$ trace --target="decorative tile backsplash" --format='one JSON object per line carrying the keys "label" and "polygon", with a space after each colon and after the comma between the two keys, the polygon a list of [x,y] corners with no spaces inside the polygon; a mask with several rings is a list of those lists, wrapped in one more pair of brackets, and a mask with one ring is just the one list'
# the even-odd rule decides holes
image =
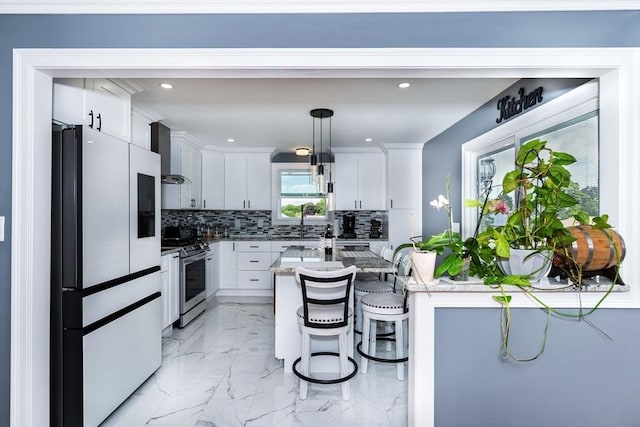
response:
{"label": "decorative tile backsplash", "polygon": [[[229,235],[262,236],[272,238],[298,237],[300,233],[300,225],[280,225],[272,224],[271,210],[258,210],[254,211],[238,210],[162,210],[162,227],[175,225],[180,226],[189,226],[200,229],[203,234],[208,231],[212,233],[219,232],[222,236],[226,227]],[[356,219],[356,233],[358,238],[369,238],[372,218],[382,223],[382,239],[386,237],[388,218],[387,211],[334,211],[334,233],[341,234],[342,215],[353,214]],[[310,238],[319,237],[324,233],[326,225],[311,225],[305,224],[305,236]]]}

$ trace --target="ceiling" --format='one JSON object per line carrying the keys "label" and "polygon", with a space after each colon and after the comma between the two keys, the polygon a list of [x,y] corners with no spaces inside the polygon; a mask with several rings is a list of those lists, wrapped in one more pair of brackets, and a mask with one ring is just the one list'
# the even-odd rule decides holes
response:
{"label": "ceiling", "polygon": [[[147,78],[135,79],[140,91],[132,96],[133,109],[159,119],[174,131],[184,131],[192,141],[200,146],[235,147],[272,147],[278,152],[293,152],[296,147],[311,147],[313,121],[309,113],[313,108],[329,108],[335,111],[332,120],[332,143],[334,147],[379,147],[384,144],[425,143],[489,100],[518,79],[510,78],[232,78]],[[174,85],[172,90],[163,89],[158,85],[166,81]],[[411,82],[410,88],[401,89],[397,86],[400,81]],[[325,118],[325,133],[328,126]]]}

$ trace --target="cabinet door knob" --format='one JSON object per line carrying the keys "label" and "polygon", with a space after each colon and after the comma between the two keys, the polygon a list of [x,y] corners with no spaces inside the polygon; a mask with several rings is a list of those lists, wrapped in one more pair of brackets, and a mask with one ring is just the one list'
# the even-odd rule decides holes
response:
{"label": "cabinet door knob", "polygon": [[98,125],[97,130],[100,131],[101,131],[101,116],[100,112],[97,116],[98,121]]}
{"label": "cabinet door knob", "polygon": [[203,199],[203,209],[206,209],[206,200]]}
{"label": "cabinet door knob", "polygon": [[393,199],[391,199],[390,202],[390,207],[393,208]]}
{"label": "cabinet door knob", "polygon": [[361,210],[362,208],[362,202],[360,199],[359,206]]}
{"label": "cabinet door knob", "polygon": [[90,113],[88,114],[90,118],[89,128],[93,128],[94,122],[94,117],[93,110],[90,110]]}
{"label": "cabinet door knob", "polygon": [[354,200],[354,209],[357,209],[357,200]]}
{"label": "cabinet door knob", "polygon": [[247,208],[250,209],[250,200],[248,200],[247,203],[247,205],[248,203]]}

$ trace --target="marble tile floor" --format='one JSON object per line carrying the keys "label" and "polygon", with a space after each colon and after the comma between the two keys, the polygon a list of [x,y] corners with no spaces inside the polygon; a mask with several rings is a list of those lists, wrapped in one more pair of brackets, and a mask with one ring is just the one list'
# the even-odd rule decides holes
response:
{"label": "marble tile floor", "polygon": [[[222,427],[245,426],[250,427],[329,426],[384,426],[401,427],[407,425],[407,381],[398,381],[395,377],[395,364],[370,363],[367,375],[358,374],[351,382],[351,401],[342,401],[339,385],[310,385],[308,399],[302,401],[298,396],[298,379],[292,374],[284,374],[281,362],[273,357],[274,320],[272,304],[241,304],[226,303],[212,306],[184,329],[175,328],[171,337],[163,338],[163,365],[101,425],[105,427],[163,426],[168,427]],[[360,363],[360,358],[356,351],[355,359]]]}

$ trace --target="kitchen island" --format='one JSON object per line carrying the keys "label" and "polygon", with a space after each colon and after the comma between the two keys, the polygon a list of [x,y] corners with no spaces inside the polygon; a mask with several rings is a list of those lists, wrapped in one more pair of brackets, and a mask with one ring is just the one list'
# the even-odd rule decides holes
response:
{"label": "kitchen island", "polygon": [[[295,270],[297,266],[318,270],[335,270],[355,265],[358,273],[393,273],[393,264],[368,250],[360,250],[356,248],[334,248],[333,254],[325,254],[324,249],[296,247],[290,247],[272,264],[269,270],[275,274],[274,286],[275,324],[275,357],[284,360],[284,372],[292,372],[292,363],[300,356],[301,340],[296,311],[302,304],[302,291],[295,278]],[[337,368],[333,364],[335,360],[320,358],[312,361],[311,372],[335,372]],[[312,342],[312,351],[330,351],[337,348],[337,343],[313,337]],[[353,332],[351,331],[348,337],[349,342],[353,342]],[[349,356],[353,357],[353,348],[351,347]],[[353,287],[350,300],[353,305]]]}

